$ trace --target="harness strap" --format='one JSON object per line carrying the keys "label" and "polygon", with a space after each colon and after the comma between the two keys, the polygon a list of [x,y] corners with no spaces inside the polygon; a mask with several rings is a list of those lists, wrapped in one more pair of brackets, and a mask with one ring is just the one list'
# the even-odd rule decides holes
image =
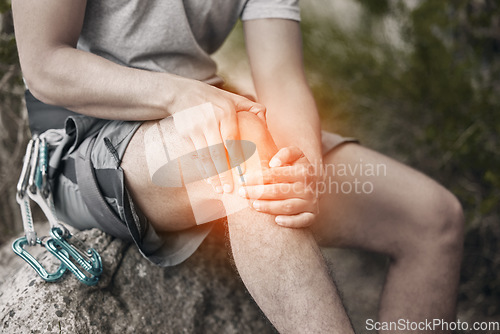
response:
{"label": "harness strap", "polygon": [[79,188],[84,201],[94,219],[99,222],[111,221],[114,224],[105,224],[110,234],[121,239],[130,239],[130,235],[127,227],[124,223],[109,206],[103,197],[97,183],[93,170],[94,169],[91,160],[91,153],[97,136],[93,136],[82,143],[79,151],[80,151],[75,160],[75,167],[77,182]]}

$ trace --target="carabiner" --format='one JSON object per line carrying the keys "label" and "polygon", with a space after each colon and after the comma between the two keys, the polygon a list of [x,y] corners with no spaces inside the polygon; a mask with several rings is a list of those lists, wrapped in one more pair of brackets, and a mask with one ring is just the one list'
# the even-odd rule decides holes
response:
{"label": "carabiner", "polygon": [[59,245],[63,249],[72,257],[87,271],[93,275],[97,276],[101,274],[103,270],[101,257],[95,249],[90,248],[85,252],[76,247],[74,244],[69,241],[72,237],[68,230],[66,233],[62,229],[55,227],[57,228],[52,228],[50,233],[52,237]]}
{"label": "carabiner", "polygon": [[17,186],[17,196],[23,199],[25,195],[28,182],[28,174],[30,169],[31,157],[32,159],[33,145],[34,142],[32,138],[28,143],[25,155],[23,160],[23,164],[21,173]]}
{"label": "carabiner", "polygon": [[[97,251],[92,248],[87,250],[86,254],[81,250],[77,248],[67,241],[72,237],[70,233],[66,238],[64,235],[64,231],[57,227],[51,229],[51,238],[45,242],[45,247],[55,256],[82,282],[88,285],[96,285],[103,270],[101,258],[97,252]],[[76,263],[76,264],[70,259],[72,258]],[[78,268],[77,263],[82,269]]]}
{"label": "carabiner", "polygon": [[[91,248],[85,252],[72,243],[67,241],[72,237],[68,230],[58,221],[48,179],[48,147],[46,139],[35,135],[28,144],[19,181],[18,180],[16,199],[21,209],[25,236],[16,239],[12,245],[13,251],[30,265],[45,281],[53,282],[61,278],[68,269],[82,282],[88,285],[96,285],[103,270],[102,261],[97,251]],[[42,245],[62,263],[56,272],[50,273],[23,247],[27,245],[34,246],[38,244]],[[51,227],[51,237],[44,241],[37,237],[31,214],[30,199],[39,205],[47,218]]]}
{"label": "carabiner", "polygon": [[[13,251],[30,265],[38,274],[41,278],[48,282],[52,282],[56,281],[61,278],[67,269],[62,260],[59,267],[54,273],[50,273],[23,247],[29,244],[25,236],[24,236],[17,239],[13,242],[12,247]],[[37,243],[41,244],[40,239],[37,239]]]}
{"label": "carabiner", "polygon": [[36,135],[34,136],[33,137],[34,145],[32,157],[30,164],[31,165],[31,169],[29,173],[28,186],[28,188],[31,193],[35,193],[37,192],[37,188],[35,180],[35,178],[38,168],[37,169],[40,152],[39,151],[40,142],[40,138]]}

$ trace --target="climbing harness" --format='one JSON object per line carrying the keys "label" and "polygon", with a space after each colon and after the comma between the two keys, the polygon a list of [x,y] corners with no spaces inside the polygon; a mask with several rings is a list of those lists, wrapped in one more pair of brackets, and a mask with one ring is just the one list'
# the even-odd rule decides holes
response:
{"label": "climbing harness", "polygon": [[[78,248],[75,239],[68,230],[56,217],[52,194],[48,180],[48,145],[46,139],[42,136],[35,135],[28,143],[20,177],[17,186],[16,200],[20,206],[25,235],[15,240],[12,245],[13,251],[28,263],[45,281],[54,282],[61,278],[67,270],[73,273],[79,281],[89,286],[96,285],[103,270],[101,258],[97,251],[93,248],[83,251],[80,244]],[[45,248],[60,261],[59,268],[53,272],[48,272],[40,262],[26,250],[26,246],[35,246],[40,245]],[[39,238],[34,228],[33,219],[31,214],[30,199],[38,204],[47,218],[51,227],[50,236]]]}

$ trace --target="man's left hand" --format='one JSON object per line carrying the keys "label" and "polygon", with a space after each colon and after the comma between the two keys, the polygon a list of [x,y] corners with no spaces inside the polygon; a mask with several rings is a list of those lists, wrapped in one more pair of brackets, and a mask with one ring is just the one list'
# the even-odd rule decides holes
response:
{"label": "man's left hand", "polygon": [[261,174],[249,173],[245,175],[245,183],[239,190],[240,195],[250,200],[254,209],[260,212],[276,215],[275,222],[280,225],[293,228],[301,228],[309,226],[313,223],[318,213],[317,178],[317,167],[312,165],[299,148],[291,146],[280,149],[269,162],[269,168],[264,168]]}

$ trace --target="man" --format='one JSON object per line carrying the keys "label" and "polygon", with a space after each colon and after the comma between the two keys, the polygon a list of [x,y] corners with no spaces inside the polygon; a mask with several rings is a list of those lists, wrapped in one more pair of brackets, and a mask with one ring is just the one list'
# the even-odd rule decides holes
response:
{"label": "man", "polygon": [[[119,237],[134,240],[143,254],[158,265],[175,265],[190,256],[202,241],[221,212],[214,203],[224,202],[233,256],[239,273],[252,296],[279,331],[285,333],[350,333],[352,329],[318,247],[355,247],[389,255],[392,260],[380,304],[380,321],[440,319],[454,320],[462,242],[463,219],[460,205],[453,195],[428,177],[336,134],[321,134],[318,114],[303,71],[298,3],[292,0],[205,1],[39,0],[12,0],[14,20],[21,65],[28,89],[27,101],[32,131],[61,138],[52,141],[51,163],[56,208],[61,219],[80,228],[98,227]],[[243,19],[246,42],[258,103],[217,88],[221,83],[209,55],[220,46],[239,16]],[[171,187],[154,180],[155,167],[191,152],[197,152],[201,171],[210,185],[199,182]],[[373,187],[363,192],[329,190],[318,196],[321,177],[338,184],[368,183]],[[359,163],[385,166],[386,173],[368,175],[358,168],[351,173],[336,173],[330,166],[353,166]],[[86,171],[78,167],[83,160],[89,161],[97,185],[93,191],[82,180]],[[251,157],[228,143],[254,142],[258,154]],[[232,207],[237,192],[250,204],[240,210]],[[248,160],[237,168],[226,160],[226,152],[230,160],[239,154]],[[165,149],[166,160],[147,151],[156,144]],[[109,212],[124,223],[107,219]]]}

